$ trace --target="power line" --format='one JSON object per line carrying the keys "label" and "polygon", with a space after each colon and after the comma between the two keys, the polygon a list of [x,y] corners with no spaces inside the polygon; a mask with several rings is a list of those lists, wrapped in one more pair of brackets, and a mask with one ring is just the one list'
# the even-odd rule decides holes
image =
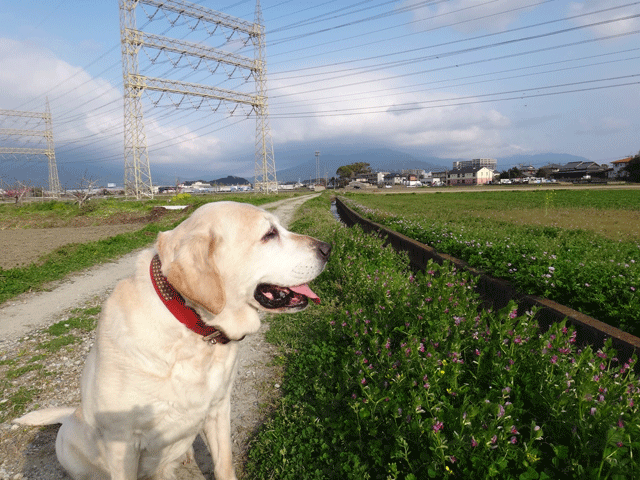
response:
{"label": "power line", "polygon": [[[538,94],[514,96],[503,98],[480,100],[470,100],[470,99],[519,93],[591,83],[595,82],[635,78],[640,77],[640,72],[638,74],[594,80],[530,88],[518,90],[492,93],[463,97],[415,102],[404,104],[393,104],[384,106],[368,107],[355,107],[350,109],[336,110],[324,112],[303,112],[295,114],[274,114],[273,117],[284,118],[297,118],[320,117],[347,116],[376,113],[399,112],[437,108],[446,108],[467,105],[517,100],[521,100],[525,98],[535,98],[598,90],[635,85],[640,85],[640,80],[626,82],[610,85],[570,89],[557,92],[551,92]],[[421,104],[442,102],[446,101],[450,103],[434,105],[421,105]]]}

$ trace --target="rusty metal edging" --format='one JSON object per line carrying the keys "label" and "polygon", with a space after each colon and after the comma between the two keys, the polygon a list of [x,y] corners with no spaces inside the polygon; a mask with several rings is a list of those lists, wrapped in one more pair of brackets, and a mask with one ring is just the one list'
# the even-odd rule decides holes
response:
{"label": "rusty metal edging", "polygon": [[373,232],[382,237],[395,249],[407,252],[412,267],[424,270],[430,260],[440,264],[446,261],[453,263],[457,268],[465,270],[478,277],[477,290],[484,302],[498,309],[507,305],[510,300],[515,300],[519,306],[519,314],[535,306],[539,307],[536,318],[543,329],[547,329],[551,323],[558,322],[566,318],[568,323],[575,327],[577,334],[577,340],[580,344],[587,343],[598,349],[610,337],[621,361],[625,360],[635,353],[640,357],[640,338],[551,300],[533,295],[521,294],[507,281],[493,277],[470,266],[465,262],[449,255],[437,252],[435,249],[365,218],[346,206],[337,196],[336,207],[341,220],[348,226],[359,225],[367,232]]}

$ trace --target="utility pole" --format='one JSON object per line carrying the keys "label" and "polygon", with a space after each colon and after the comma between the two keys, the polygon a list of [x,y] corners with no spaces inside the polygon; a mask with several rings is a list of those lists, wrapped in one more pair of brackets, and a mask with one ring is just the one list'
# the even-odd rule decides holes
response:
{"label": "utility pole", "polygon": [[0,136],[5,137],[35,137],[44,139],[47,145],[46,148],[12,147],[0,147],[0,154],[23,155],[43,155],[47,157],[49,174],[48,177],[50,194],[54,197],[58,197],[60,193],[60,186],[55,155],[52,126],[52,118],[48,98],[46,100],[44,113],[8,110],[0,110],[0,117],[13,117],[27,119],[36,119],[44,121],[44,129],[0,129]]}
{"label": "utility pole", "polygon": [[320,155],[320,151],[316,151],[315,153],[316,161],[316,175],[315,179],[316,185],[318,182],[320,177],[319,160]]}

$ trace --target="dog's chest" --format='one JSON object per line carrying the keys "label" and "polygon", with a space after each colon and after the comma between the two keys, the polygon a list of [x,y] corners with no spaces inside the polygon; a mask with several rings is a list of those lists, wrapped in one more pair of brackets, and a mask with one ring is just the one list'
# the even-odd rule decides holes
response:
{"label": "dog's chest", "polygon": [[203,342],[203,346],[197,345],[203,351],[197,351],[192,355],[178,355],[169,366],[167,381],[166,400],[183,408],[196,408],[200,405],[204,408],[225,398],[232,385],[237,367],[237,358],[235,346],[211,346]]}
{"label": "dog's chest", "polygon": [[232,355],[224,355],[224,358],[211,358],[203,357],[178,358],[170,367],[164,380],[156,378],[150,381],[158,381],[153,385],[147,385],[151,394],[149,400],[152,405],[150,409],[153,414],[151,431],[162,432],[161,439],[148,439],[151,444],[159,441],[163,444],[171,444],[182,438],[196,435],[201,429],[207,415],[214,414],[217,409],[223,407],[228,400],[235,375],[236,357],[234,350]]}

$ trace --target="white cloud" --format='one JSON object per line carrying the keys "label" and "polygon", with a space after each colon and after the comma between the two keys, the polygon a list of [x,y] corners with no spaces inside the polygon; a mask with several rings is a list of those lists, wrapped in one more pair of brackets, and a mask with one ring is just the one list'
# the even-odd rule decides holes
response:
{"label": "white cloud", "polygon": [[273,118],[274,139],[279,143],[348,138],[356,138],[360,141],[399,147],[403,146],[420,147],[442,156],[464,156],[477,155],[479,151],[495,151],[503,145],[502,133],[510,124],[510,120],[497,110],[481,105],[439,106],[454,103],[447,99],[464,93],[431,92],[403,93],[401,84],[366,73],[349,77],[349,85],[344,86],[344,79],[327,80],[315,91],[310,85],[288,86],[281,82],[273,84],[274,97],[272,113],[289,115],[293,118]]}
{"label": "white cloud", "polygon": [[[622,20],[589,27],[594,35],[601,36],[615,35],[627,33],[640,29],[640,18],[634,18],[632,19]],[[636,6],[615,9],[581,17],[574,20],[575,23],[582,26],[605,21],[626,17],[640,13],[640,7]],[[619,2],[612,0],[590,0],[587,2],[573,2],[569,4],[569,15],[572,16],[586,14],[592,12],[597,12],[610,9],[619,5]]]}
{"label": "white cloud", "polygon": [[468,33],[479,31],[497,32],[505,30],[508,26],[515,22],[522,13],[533,10],[535,6],[530,7],[530,0],[511,0],[497,1],[475,0],[453,0],[445,2],[438,2],[433,6],[424,6],[424,2],[416,0],[407,0],[401,4],[401,8],[410,8],[413,13],[413,18],[416,22],[415,29],[429,29],[442,26],[449,26],[461,32]]}
{"label": "white cloud", "polygon": [[[0,38],[0,108],[25,111],[44,112],[46,96],[50,100],[58,165],[68,161],[77,162],[81,159],[100,162],[106,157],[108,163],[118,167],[123,161],[123,101],[121,88],[102,78],[94,78],[86,71],[57,58],[54,53],[35,44]],[[145,111],[144,123],[152,170],[154,165],[167,164],[185,165],[189,163],[206,167],[214,160],[224,155],[223,148],[236,143],[223,141],[219,138],[229,134],[225,129],[221,135],[201,133],[209,129],[194,130],[211,121],[211,112],[203,112],[193,124],[186,125],[180,114],[154,111],[147,99],[143,99]],[[251,133],[255,132],[254,122],[251,122]],[[250,144],[253,149],[253,137]]]}

